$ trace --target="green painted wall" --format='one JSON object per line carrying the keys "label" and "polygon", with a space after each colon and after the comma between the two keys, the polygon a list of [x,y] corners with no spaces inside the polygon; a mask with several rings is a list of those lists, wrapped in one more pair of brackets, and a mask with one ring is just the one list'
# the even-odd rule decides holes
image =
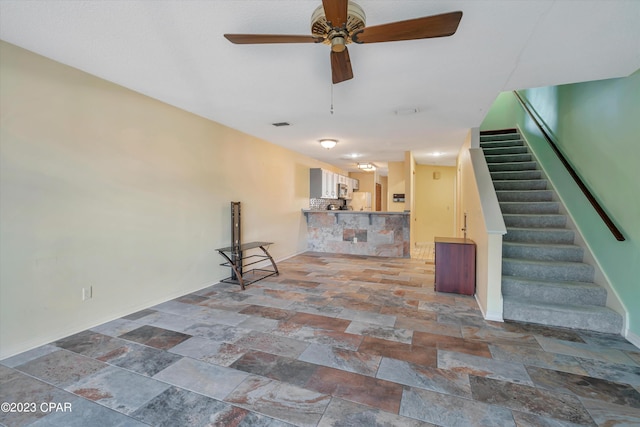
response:
{"label": "green painted wall", "polygon": [[500,129],[513,128],[517,122],[518,115],[521,111],[518,100],[513,94],[512,92],[502,92],[497,97],[481,125],[481,130],[495,130]]}
{"label": "green painted wall", "polygon": [[524,132],[543,169],[549,177],[606,276],[628,312],[628,330],[637,340],[640,336],[640,69],[630,77],[518,91],[534,110],[567,158],[625,236],[626,241],[618,243],[550,149],[537,128],[517,103],[512,93],[504,93],[499,96],[481,126],[481,130],[512,127],[516,125]]}

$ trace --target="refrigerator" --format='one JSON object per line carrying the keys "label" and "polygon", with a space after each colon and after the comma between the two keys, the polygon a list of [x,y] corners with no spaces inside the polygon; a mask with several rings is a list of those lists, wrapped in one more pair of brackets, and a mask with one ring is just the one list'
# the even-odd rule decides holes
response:
{"label": "refrigerator", "polygon": [[350,204],[354,211],[372,211],[371,206],[372,194],[369,192],[360,192],[358,191],[353,193],[352,199]]}

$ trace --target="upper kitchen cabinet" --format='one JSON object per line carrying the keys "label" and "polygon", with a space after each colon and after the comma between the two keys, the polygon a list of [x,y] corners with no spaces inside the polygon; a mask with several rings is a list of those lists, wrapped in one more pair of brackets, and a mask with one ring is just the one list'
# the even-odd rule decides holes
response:
{"label": "upper kitchen cabinet", "polygon": [[[343,198],[350,199],[352,198],[353,191],[357,191],[359,187],[359,180],[342,175],[320,168],[312,168],[310,171],[310,198],[315,198],[332,199]],[[347,189],[346,198],[343,194],[342,198],[338,193],[338,185],[340,184],[345,185]]]}
{"label": "upper kitchen cabinet", "polygon": [[359,189],[359,180],[354,178],[350,178],[352,183],[352,190],[354,191],[358,191]]}
{"label": "upper kitchen cabinet", "polygon": [[310,198],[316,198],[335,199],[338,197],[337,192],[337,185],[339,181],[338,174],[319,168],[312,168],[310,171]]}

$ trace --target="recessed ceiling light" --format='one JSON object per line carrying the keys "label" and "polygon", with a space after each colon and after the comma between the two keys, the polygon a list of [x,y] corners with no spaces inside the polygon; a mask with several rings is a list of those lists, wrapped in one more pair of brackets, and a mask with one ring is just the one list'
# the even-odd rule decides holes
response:
{"label": "recessed ceiling light", "polygon": [[436,151],[431,154],[434,157],[441,157],[439,156],[443,155],[443,153]]}

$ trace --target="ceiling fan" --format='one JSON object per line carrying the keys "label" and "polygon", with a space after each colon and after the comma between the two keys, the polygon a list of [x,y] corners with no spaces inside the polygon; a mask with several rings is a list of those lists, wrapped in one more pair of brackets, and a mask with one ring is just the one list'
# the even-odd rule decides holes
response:
{"label": "ceiling fan", "polygon": [[332,80],[334,84],[354,78],[348,51],[346,44],[353,42],[359,44],[421,39],[451,36],[455,33],[463,13],[459,11],[367,27],[365,25],[365,15],[363,9],[354,2],[347,0],[323,0],[321,5],[313,12],[311,22],[311,35],[230,34],[224,34],[225,38],[236,44],[298,43],[322,43],[331,45],[330,57],[332,72]]}

